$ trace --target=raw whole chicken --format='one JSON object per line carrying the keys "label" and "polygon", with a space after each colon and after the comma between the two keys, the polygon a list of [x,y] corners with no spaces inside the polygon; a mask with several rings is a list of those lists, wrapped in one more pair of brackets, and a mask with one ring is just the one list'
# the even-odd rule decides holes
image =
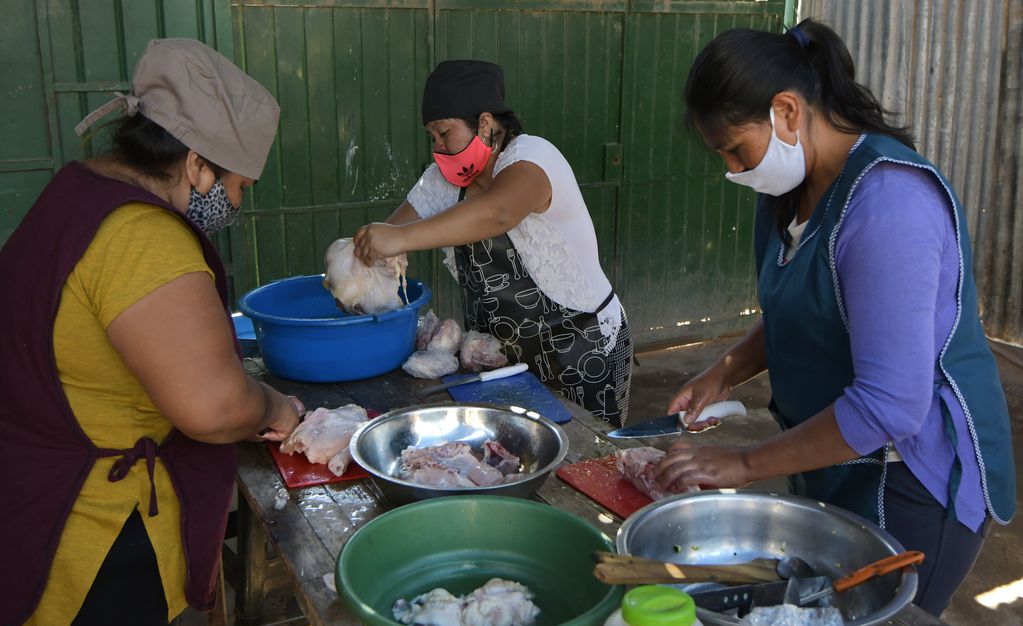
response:
{"label": "raw whole chicken", "polygon": [[541,610],[532,602],[533,595],[527,587],[517,582],[494,578],[464,597],[456,597],[443,588],[436,588],[409,601],[400,599],[395,602],[392,609],[395,619],[404,624],[413,624],[427,626],[528,626],[534,622]]}
{"label": "raw whole chicken", "polygon": [[354,256],[354,246],[350,237],[335,240],[328,248],[324,258],[325,268],[324,286],[331,291],[341,308],[351,314],[375,314],[398,309],[406,303],[399,294],[399,288],[403,294],[407,286],[406,281],[407,256],[403,253],[396,256],[378,260],[370,267]]}
{"label": "raw whole chicken", "polygon": [[519,478],[519,458],[509,452],[496,440],[488,440],[483,443],[484,451],[482,459],[475,455],[468,443],[459,441],[422,448],[410,446],[401,452],[400,477],[414,483],[441,488],[491,486]]}
{"label": "raw whole chicken", "polygon": [[[664,452],[652,447],[639,447],[620,450],[616,452],[616,465],[620,474],[640,491],[655,500],[659,500],[675,494],[660,486],[652,476],[653,467],[664,457]],[[699,491],[699,487],[691,487],[686,491]]]}
{"label": "raw whole chicken", "polygon": [[416,350],[422,351],[426,350],[438,327],[440,321],[431,308],[427,314],[418,320],[416,343]]}
{"label": "raw whole chicken", "polygon": [[458,351],[462,341],[463,333],[462,329],[459,323],[453,319],[445,319],[440,324],[428,345],[428,350],[442,350],[454,354]]}
{"label": "raw whole chicken", "polygon": [[460,348],[460,360],[463,368],[473,371],[491,370],[506,365],[508,361],[507,357],[501,350],[502,344],[495,336],[470,329],[465,335]]}
{"label": "raw whole chicken", "polygon": [[402,366],[406,372],[414,377],[424,379],[437,379],[458,370],[458,358],[453,354],[446,351],[433,349],[414,352]]}
{"label": "raw whole chicken", "polygon": [[304,453],[310,463],[327,464],[331,472],[337,476],[342,476],[352,459],[349,444],[355,432],[367,419],[366,410],[353,403],[331,410],[321,407],[306,415],[304,420],[280,446],[280,450],[287,454]]}

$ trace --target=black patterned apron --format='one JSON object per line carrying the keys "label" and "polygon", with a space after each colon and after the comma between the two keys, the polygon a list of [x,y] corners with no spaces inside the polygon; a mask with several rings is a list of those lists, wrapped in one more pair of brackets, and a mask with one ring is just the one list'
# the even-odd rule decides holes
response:
{"label": "black patterned apron", "polygon": [[490,333],[502,342],[504,351],[511,363],[527,363],[531,372],[541,381],[604,420],[619,426],[627,421],[633,349],[629,327],[623,309],[621,326],[614,347],[607,351],[609,340],[603,336],[596,315],[613,300],[614,292],[607,296],[596,312],[582,312],[559,305],[540,290],[523,265],[513,243],[506,233],[492,238],[454,248],[466,324],[469,329]]}

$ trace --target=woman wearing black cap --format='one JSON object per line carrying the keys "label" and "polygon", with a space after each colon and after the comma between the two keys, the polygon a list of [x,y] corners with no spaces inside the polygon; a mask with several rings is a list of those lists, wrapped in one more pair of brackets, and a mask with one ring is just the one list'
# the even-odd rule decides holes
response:
{"label": "woman wearing black cap", "polygon": [[549,141],[524,134],[517,117],[504,103],[503,71],[498,65],[480,61],[444,61],[428,77],[423,99],[423,122],[433,143],[434,161],[387,222],[365,225],[355,236],[356,254],[365,261],[411,251],[446,247],[446,264],[462,287],[465,318],[469,328],[491,333],[501,341],[511,362],[525,362],[539,379],[605,420],[620,426],[627,420],[633,346],[625,312],[600,266],[595,230],[569,163]]}

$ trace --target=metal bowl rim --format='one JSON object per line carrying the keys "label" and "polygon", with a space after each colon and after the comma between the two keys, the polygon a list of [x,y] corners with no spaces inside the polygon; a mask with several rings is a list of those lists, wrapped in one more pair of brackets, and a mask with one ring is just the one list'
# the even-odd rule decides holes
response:
{"label": "metal bowl rim", "polygon": [[[739,491],[732,489],[726,490],[708,490],[679,494],[647,505],[630,515],[618,530],[615,541],[616,551],[621,554],[631,554],[625,549],[631,528],[653,511],[668,504],[685,499],[705,497],[711,495],[729,500],[782,500],[788,504],[814,511],[826,511],[847,521],[861,526],[877,536],[894,555],[906,550],[901,543],[885,530],[872,522],[850,511],[814,499],[796,495],[754,491]],[[846,626],[856,626],[885,623],[911,602],[915,596],[918,585],[917,567],[913,565],[902,570],[898,589],[890,600],[868,616],[845,622]]]}
{"label": "metal bowl rim", "polygon": [[[439,402],[395,409],[371,419],[357,429],[350,443],[353,460],[374,477],[396,484],[417,489],[436,489],[441,491],[458,493],[463,492],[482,493],[499,490],[513,485],[517,485],[548,473],[561,464],[568,452],[568,439],[560,425],[541,415],[534,417],[512,411],[510,407],[485,403]],[[436,408],[478,408],[499,410],[537,423],[553,432],[559,444],[557,456],[548,464],[532,472],[517,480],[489,486],[459,487],[450,487],[438,488],[409,481],[381,472],[367,462],[360,452],[358,444],[364,435],[375,427],[398,418],[410,411]]]}

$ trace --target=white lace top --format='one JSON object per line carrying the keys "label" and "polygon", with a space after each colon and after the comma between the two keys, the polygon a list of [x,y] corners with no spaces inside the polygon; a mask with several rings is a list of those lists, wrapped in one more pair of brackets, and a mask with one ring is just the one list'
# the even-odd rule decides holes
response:
{"label": "white lace top", "polygon": [[[528,161],[540,167],[548,177],[552,190],[551,205],[542,213],[531,213],[508,233],[525,267],[541,291],[557,303],[571,309],[587,312],[594,312],[613,289],[600,265],[594,227],[571,167],[557,148],[543,138],[521,134],[511,141],[497,159],[494,169],[495,178],[505,168],[518,161]],[[431,164],[407,195],[407,200],[420,217],[429,217],[447,209],[457,203],[460,189],[445,180],[436,164]],[[609,339],[606,351],[613,349],[622,318],[622,308],[617,296],[597,316],[603,336]],[[445,264],[453,276],[457,276],[453,250],[445,247]]]}

